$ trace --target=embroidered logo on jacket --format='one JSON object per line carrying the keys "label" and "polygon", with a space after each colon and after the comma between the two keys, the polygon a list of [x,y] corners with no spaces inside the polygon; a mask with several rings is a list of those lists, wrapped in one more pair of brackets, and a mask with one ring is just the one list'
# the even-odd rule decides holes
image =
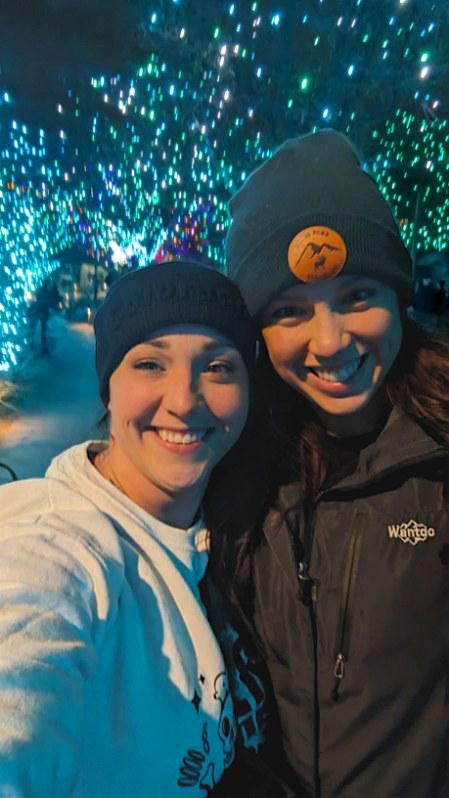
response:
{"label": "embroidered logo on jacket", "polygon": [[435,529],[422,523],[419,523],[411,519],[408,523],[394,524],[388,525],[388,531],[390,539],[395,538],[400,540],[405,543],[409,543],[414,546],[421,542],[425,541],[429,538],[433,538],[436,534]]}

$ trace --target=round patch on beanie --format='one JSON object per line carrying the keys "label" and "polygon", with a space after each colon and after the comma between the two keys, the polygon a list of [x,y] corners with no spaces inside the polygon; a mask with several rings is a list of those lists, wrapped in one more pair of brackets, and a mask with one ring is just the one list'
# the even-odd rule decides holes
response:
{"label": "round patch on beanie", "polygon": [[312,226],[299,231],[291,241],[288,250],[288,265],[293,274],[300,280],[307,283],[311,283],[331,279],[337,276],[344,266],[347,258],[347,249],[344,241],[340,234],[331,228],[323,226]]}

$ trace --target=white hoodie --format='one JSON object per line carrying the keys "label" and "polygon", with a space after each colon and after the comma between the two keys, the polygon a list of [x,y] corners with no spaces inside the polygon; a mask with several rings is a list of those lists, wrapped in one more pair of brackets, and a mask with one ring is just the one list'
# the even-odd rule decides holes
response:
{"label": "white hoodie", "polygon": [[168,526],[149,515],[103,478],[88,460],[88,442],[67,450],[53,461],[44,479],[17,482],[0,488],[0,798],[160,798],[203,796],[216,784],[233,757],[235,731],[232,707],[222,656],[200,600],[198,586],[207,565],[206,530],[198,524],[187,531]]}

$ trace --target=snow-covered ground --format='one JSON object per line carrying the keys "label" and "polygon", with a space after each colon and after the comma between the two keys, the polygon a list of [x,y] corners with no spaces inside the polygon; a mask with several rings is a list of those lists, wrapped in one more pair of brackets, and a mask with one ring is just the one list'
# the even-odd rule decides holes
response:
{"label": "snow-covered ground", "polygon": [[57,314],[51,320],[50,336],[54,341],[54,347],[49,355],[34,354],[29,357],[22,376],[17,382],[17,391],[9,400],[16,412],[10,417],[2,418],[0,411],[0,461],[10,465],[21,479],[43,475],[52,457],[72,444],[94,437],[102,437],[96,426],[104,411],[98,395],[94,359],[94,339],[92,326],[86,323],[70,324]]}

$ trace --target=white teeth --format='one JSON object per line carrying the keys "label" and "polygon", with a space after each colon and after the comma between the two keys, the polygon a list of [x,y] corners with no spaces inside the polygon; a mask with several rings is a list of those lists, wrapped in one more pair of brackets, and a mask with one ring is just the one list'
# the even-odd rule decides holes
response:
{"label": "white teeth", "polygon": [[327,370],[319,368],[310,368],[314,373],[322,379],[331,382],[344,382],[352,377],[360,367],[363,355],[350,363],[346,366],[338,370]]}
{"label": "white teeth", "polygon": [[206,433],[206,430],[187,433],[176,432],[164,429],[157,429],[156,431],[161,439],[167,442],[186,445],[202,440]]}

